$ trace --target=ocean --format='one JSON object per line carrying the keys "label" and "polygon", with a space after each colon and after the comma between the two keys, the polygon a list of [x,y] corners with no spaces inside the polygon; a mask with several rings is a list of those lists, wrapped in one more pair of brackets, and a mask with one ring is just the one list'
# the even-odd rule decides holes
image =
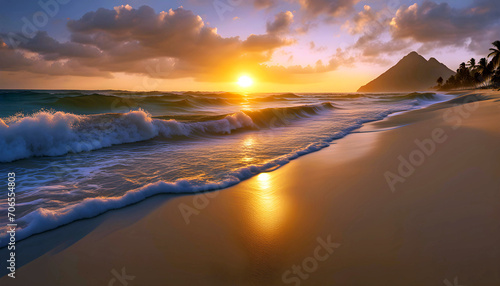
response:
{"label": "ocean", "polygon": [[[16,204],[17,240],[81,219],[95,216],[112,209],[121,208],[157,194],[186,194],[215,190],[234,185],[259,173],[275,169],[298,157],[321,149],[361,127],[363,123],[382,119],[393,113],[412,110],[450,99],[452,96],[432,93],[353,94],[337,93],[306,94],[300,93],[248,94],[220,92],[158,92],[55,90],[0,90],[0,174],[4,174],[6,183],[8,173],[14,172],[16,177]],[[0,197],[0,247],[7,244],[7,190]]]}

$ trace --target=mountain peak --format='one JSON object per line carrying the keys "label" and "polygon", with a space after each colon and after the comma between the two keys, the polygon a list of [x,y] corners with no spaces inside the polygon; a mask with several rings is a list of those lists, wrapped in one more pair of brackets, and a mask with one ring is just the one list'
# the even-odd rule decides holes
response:
{"label": "mountain peak", "polygon": [[432,63],[436,63],[441,64],[438,60],[433,57],[431,57],[428,62]]}
{"label": "mountain peak", "polygon": [[413,51],[411,52],[401,60],[407,59],[408,61],[408,59],[413,60],[420,60],[420,61],[422,60],[427,61],[426,59],[415,51]]}
{"label": "mountain peak", "polygon": [[454,72],[434,58],[430,58],[428,62],[424,57],[413,51],[404,57],[399,62],[377,78],[359,89],[358,92],[384,92],[413,91],[423,91],[431,89],[432,87],[436,85],[436,80],[440,77],[445,79],[450,77]]}

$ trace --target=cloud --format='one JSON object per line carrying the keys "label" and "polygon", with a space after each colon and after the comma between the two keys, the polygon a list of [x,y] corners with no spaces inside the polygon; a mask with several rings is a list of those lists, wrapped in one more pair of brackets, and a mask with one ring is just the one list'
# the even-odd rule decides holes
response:
{"label": "cloud", "polygon": [[254,5],[256,8],[263,9],[267,9],[276,5],[278,1],[276,0],[254,0]]}
{"label": "cloud", "polygon": [[284,37],[293,21],[293,13],[283,12],[276,15],[274,21],[268,23],[266,34],[252,35],[245,39],[237,37],[223,37],[217,33],[217,29],[208,26],[201,17],[188,10],[182,8],[156,13],[151,7],[145,6],[135,9],[127,4],[110,9],[103,8],[84,14],[80,19],[68,21],[67,26],[71,34],[69,42],[60,42],[52,38],[45,32],[39,32],[32,38],[20,43],[17,50],[1,45],[0,60],[5,59],[0,65],[1,70],[20,70],[48,74],[67,74],[76,75],[85,74],[109,77],[112,73],[119,72],[144,75],[160,78],[177,78],[190,77],[200,81],[232,81],[235,74],[243,71],[259,73],[267,73],[265,63],[271,60],[273,53],[280,48],[294,44],[296,40]]}
{"label": "cloud", "polygon": [[358,0],[298,0],[303,10],[310,16],[315,17],[324,14],[328,16],[335,17],[341,17],[345,16],[354,11],[354,5],[360,1]]}
{"label": "cloud", "polygon": [[[388,55],[408,49],[410,46],[412,44],[406,41],[398,40],[383,41],[377,40],[375,41],[370,41],[369,44],[361,44],[358,42],[354,46],[362,51],[362,56],[366,59],[369,61],[374,61],[374,59],[378,58],[382,55]],[[372,58],[368,59],[367,58]]]}
{"label": "cloud", "polygon": [[491,0],[478,0],[473,2],[470,6],[463,8],[455,8],[446,3],[438,3],[426,0],[421,4],[414,3],[413,5],[401,7],[391,21],[391,32],[394,39],[410,39],[420,43],[436,47],[451,46],[465,46],[468,42],[472,42],[472,45],[468,45],[470,49],[483,49],[487,47],[492,40],[500,37],[500,9],[497,1]]}
{"label": "cloud", "polygon": [[264,52],[269,50],[273,50],[280,47],[289,45],[295,42],[294,41],[281,38],[275,36],[271,34],[266,34],[262,35],[251,35],[243,42],[243,46],[246,51],[259,52]]}
{"label": "cloud", "polygon": [[80,45],[80,44],[69,42],[65,43],[61,43],[48,36],[46,32],[42,31],[38,31],[34,37],[25,42],[20,42],[19,47],[26,50],[37,53],[42,56],[47,60],[54,60],[66,58],[95,58],[100,56],[100,51],[96,47]]}
{"label": "cloud", "polygon": [[[274,82],[281,83],[301,83],[305,82],[304,78],[309,78],[309,82],[316,82],[321,80],[319,75],[323,75],[323,81],[328,72],[336,70],[341,66],[353,66],[356,60],[356,59],[346,51],[338,48],[335,54],[332,55],[326,64],[319,60],[313,65],[302,66],[300,65],[294,65],[286,67],[280,65],[270,66],[263,71],[263,76],[270,79]],[[289,63],[293,60],[293,56],[288,59]],[[283,77],[282,75],[287,75],[287,77]]]}
{"label": "cloud", "polygon": [[0,40],[0,71],[15,71],[13,72],[25,71],[33,73],[51,75],[67,75],[86,76],[91,77],[95,76],[108,78],[112,77],[110,73],[105,71],[101,71],[95,68],[82,65],[79,61],[70,59],[59,61],[46,61],[43,56],[39,54],[30,52],[26,50],[18,49],[17,50],[10,47],[4,42]]}
{"label": "cloud", "polygon": [[0,40],[0,69],[3,70],[12,71],[21,70],[31,66],[32,65],[32,61],[24,56],[22,53],[18,52],[8,47],[6,43]]}
{"label": "cloud", "polygon": [[419,4],[408,5],[399,7],[390,6],[382,7],[377,12],[366,4],[360,12],[346,21],[342,28],[352,35],[360,35],[355,43],[347,49],[354,53],[358,53],[360,61],[373,63],[386,64],[384,56],[400,52],[403,53],[420,45],[419,52],[427,52],[444,47],[454,46],[459,47],[465,47],[471,50],[484,52],[489,47],[492,40],[500,37],[500,9],[493,0],[477,0],[467,7],[463,8],[454,8],[447,3],[438,3],[426,0]]}
{"label": "cloud", "polygon": [[273,7],[277,5],[280,1],[278,0],[253,0],[253,1],[235,0],[187,0],[188,3],[194,5],[208,5],[206,4],[212,5],[216,2],[214,1],[220,1],[221,6],[222,5],[228,5],[228,7],[236,7],[243,4],[248,4],[252,5],[252,3],[254,7],[258,9],[268,9]]}
{"label": "cloud", "polygon": [[267,27],[267,32],[270,34],[274,34],[287,33],[290,31],[290,27],[293,22],[294,18],[294,16],[292,12],[288,11],[284,12],[281,12],[275,15],[275,18],[273,22],[267,22],[266,29]]}
{"label": "cloud", "polygon": [[382,56],[388,55],[405,50],[411,45],[410,41],[401,39],[392,39],[389,33],[390,22],[397,11],[388,6],[384,7],[377,11],[368,5],[364,5],[363,10],[353,15],[351,19],[347,20],[342,27],[345,30],[352,35],[360,35],[354,44],[347,48],[347,50],[357,55],[360,61],[385,65],[389,62]]}
{"label": "cloud", "polygon": [[325,46],[321,46],[317,47],[315,42],[314,41],[310,41],[309,43],[309,47],[311,51],[316,52],[322,52],[327,50],[327,47]]}
{"label": "cloud", "polygon": [[384,25],[380,23],[385,21],[375,12],[372,9],[369,5],[364,5],[363,10],[353,16],[351,20],[347,20],[343,26],[349,33],[353,35],[363,33],[369,27],[375,26],[375,27]]}

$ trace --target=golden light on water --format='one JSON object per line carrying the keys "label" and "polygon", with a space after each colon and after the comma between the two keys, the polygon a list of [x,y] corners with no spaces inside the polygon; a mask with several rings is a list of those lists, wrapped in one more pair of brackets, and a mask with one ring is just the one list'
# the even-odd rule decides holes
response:
{"label": "golden light on water", "polygon": [[252,86],[253,84],[253,79],[250,77],[246,75],[239,77],[237,84],[238,83],[239,86],[243,88],[248,88]]}
{"label": "golden light on water", "polygon": [[247,96],[248,96],[245,92],[243,95],[244,97],[242,102],[241,103],[241,108],[242,110],[246,110],[250,111],[252,110],[251,105],[249,101]]}
{"label": "golden light on water", "polygon": [[252,137],[248,137],[246,138],[245,138],[243,142],[243,146],[247,148],[252,147],[254,144],[254,138]]}
{"label": "golden light on water", "polygon": [[244,152],[243,157],[241,160],[242,162],[247,163],[254,161],[254,159],[252,155],[253,151],[254,139],[251,135],[243,140],[241,147]]}

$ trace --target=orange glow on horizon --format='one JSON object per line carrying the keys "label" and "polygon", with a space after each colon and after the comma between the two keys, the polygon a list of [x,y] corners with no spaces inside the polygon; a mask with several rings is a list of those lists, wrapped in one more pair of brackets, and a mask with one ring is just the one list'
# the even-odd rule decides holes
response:
{"label": "orange glow on horizon", "polygon": [[282,93],[291,92],[295,93],[318,92],[355,92],[361,85],[365,84],[382,72],[384,68],[380,67],[372,70],[365,69],[362,73],[355,68],[346,67],[341,70],[333,71],[320,76],[304,75],[307,80],[290,83],[286,82],[276,82],[255,71],[247,76],[253,79],[253,85],[245,89],[238,84],[238,76],[232,81],[226,81],[222,79],[231,77],[222,75],[220,81],[203,81],[190,78],[163,79],[119,72],[113,74],[113,78],[104,78],[94,77],[88,80],[79,76],[50,77],[44,76],[37,76],[24,72],[11,73],[0,71],[0,76],[3,80],[4,88],[37,89],[53,89],[112,90],[149,91],[199,91],[214,92],[218,91],[260,93]]}

